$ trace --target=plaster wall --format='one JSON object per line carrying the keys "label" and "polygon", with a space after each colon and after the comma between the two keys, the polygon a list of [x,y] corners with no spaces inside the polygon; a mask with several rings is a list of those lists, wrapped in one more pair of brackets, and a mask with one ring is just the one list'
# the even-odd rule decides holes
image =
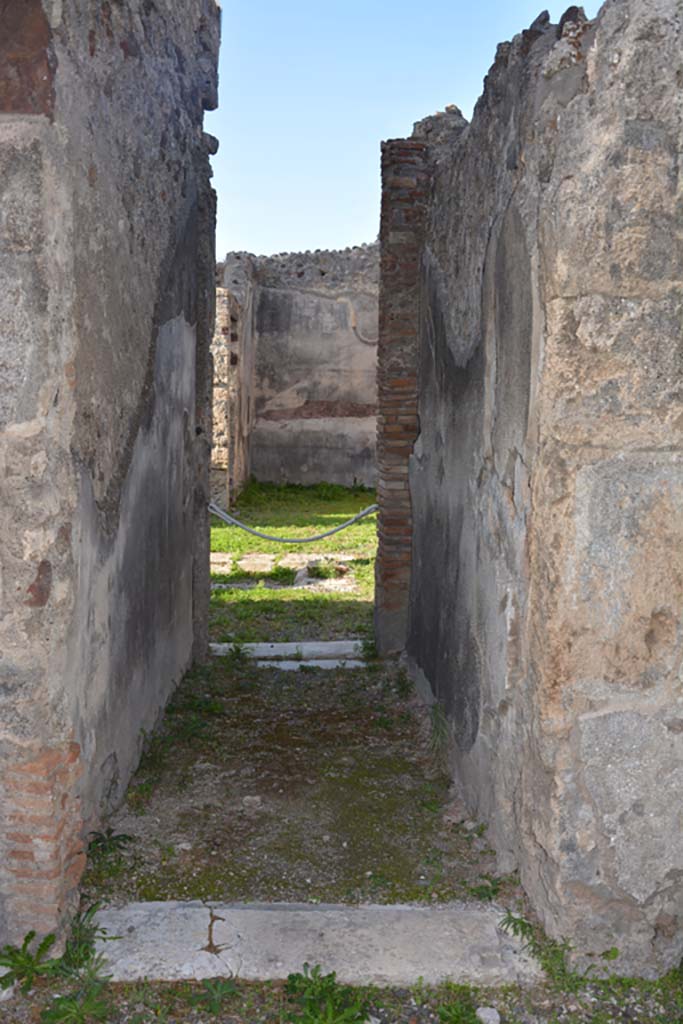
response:
{"label": "plaster wall", "polygon": [[213,195],[209,186],[208,140],[202,133],[203,110],[215,106],[219,19],[213,0],[148,4],[29,1],[0,8],[0,302],[2,395],[0,399],[0,582],[0,942],[18,940],[30,929],[59,932],[74,907],[86,833],[120,797],[138,760],[144,738],[192,657],[205,649],[208,599],[208,536],[206,516],[210,438],[210,341],[214,302]]}
{"label": "plaster wall", "polygon": [[452,724],[454,770],[473,813],[487,821],[502,871],[519,867],[524,887],[551,935],[569,939],[585,965],[616,945],[620,953],[610,970],[652,975],[678,963],[683,952],[682,717],[683,558],[682,253],[679,168],[683,130],[679,78],[682,12],[675,0],[608,0],[593,23],[572,7],[558,27],[544,17],[499,50],[472,120],[433,132],[433,119],[416,127],[415,139],[427,142],[433,180],[424,243],[419,261],[419,325],[414,361],[418,376],[420,434],[411,457],[412,569],[406,645],[414,676],[430,700],[440,700]]}

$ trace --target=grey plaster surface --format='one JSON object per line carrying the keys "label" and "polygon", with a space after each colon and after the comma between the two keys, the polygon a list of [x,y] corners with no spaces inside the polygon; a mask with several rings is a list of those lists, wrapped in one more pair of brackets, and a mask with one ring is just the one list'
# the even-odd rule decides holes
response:
{"label": "grey plaster surface", "polygon": [[304,963],[320,964],[324,971],[335,970],[341,982],[357,984],[408,985],[422,978],[427,985],[445,981],[491,985],[532,982],[540,977],[540,968],[522,951],[520,943],[497,927],[502,913],[493,906],[448,904],[436,907],[406,906],[316,906],[289,904],[226,905],[191,902],[135,903],[99,911],[97,921],[115,941],[99,942],[98,948],[114,981],[196,979],[237,976],[249,980],[277,980],[301,969]]}

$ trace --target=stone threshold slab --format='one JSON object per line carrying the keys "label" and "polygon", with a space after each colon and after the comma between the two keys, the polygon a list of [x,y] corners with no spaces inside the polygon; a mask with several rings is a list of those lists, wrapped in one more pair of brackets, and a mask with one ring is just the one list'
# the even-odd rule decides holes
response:
{"label": "stone threshold slab", "polygon": [[105,972],[115,981],[204,979],[214,977],[238,977],[248,980],[280,980],[301,969],[304,963],[320,964],[325,972],[335,970],[340,981],[356,985],[407,986],[421,978],[429,985],[445,981],[492,986],[515,983],[530,984],[542,978],[540,967],[525,953],[519,940],[500,930],[501,910],[495,907],[455,903],[427,907],[410,905],[370,905],[230,904],[170,901],[129,904],[119,908],[104,908],[97,913],[97,923],[115,941],[98,940],[97,950],[106,960]]}
{"label": "stone threshold slab", "polygon": [[[358,658],[362,656],[362,642],[354,640],[343,640],[341,641],[285,642],[275,643],[247,643],[238,645],[248,656],[263,659],[276,659],[281,658],[301,660],[316,660]],[[230,654],[234,646],[230,643],[212,643],[210,647],[212,655],[221,656]]]}
{"label": "stone threshold slab", "polygon": [[266,667],[280,671],[299,671],[302,667],[327,670],[338,669],[347,669],[366,668],[366,662],[353,659],[345,659],[279,660],[269,659],[271,660],[256,660],[257,667]]}

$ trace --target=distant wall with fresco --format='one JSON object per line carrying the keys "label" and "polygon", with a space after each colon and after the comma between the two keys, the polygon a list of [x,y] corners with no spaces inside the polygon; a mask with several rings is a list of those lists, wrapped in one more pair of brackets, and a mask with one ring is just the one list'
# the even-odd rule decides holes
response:
{"label": "distant wall with fresco", "polygon": [[233,496],[251,474],[259,481],[312,484],[323,481],[349,485],[375,486],[376,374],[378,295],[378,245],[365,245],[344,250],[259,257],[244,253],[231,253],[219,267],[218,322],[214,343],[214,442],[213,465],[214,496]]}

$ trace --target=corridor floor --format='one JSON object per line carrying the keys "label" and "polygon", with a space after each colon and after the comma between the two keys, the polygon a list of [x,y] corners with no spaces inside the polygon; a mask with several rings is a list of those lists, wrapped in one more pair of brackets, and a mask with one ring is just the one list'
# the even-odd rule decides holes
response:
{"label": "corridor floor", "polygon": [[113,900],[203,899],[207,900],[376,903],[427,902],[472,898],[486,901],[515,891],[515,883],[494,877],[494,860],[482,828],[467,817],[460,803],[449,794],[438,731],[413,695],[404,674],[393,665],[368,664],[364,670],[282,672],[275,668],[258,668],[239,652],[188,674],[169,707],[161,730],[152,740],[124,804],[108,825],[120,839],[95,845],[84,884],[87,898]]}

